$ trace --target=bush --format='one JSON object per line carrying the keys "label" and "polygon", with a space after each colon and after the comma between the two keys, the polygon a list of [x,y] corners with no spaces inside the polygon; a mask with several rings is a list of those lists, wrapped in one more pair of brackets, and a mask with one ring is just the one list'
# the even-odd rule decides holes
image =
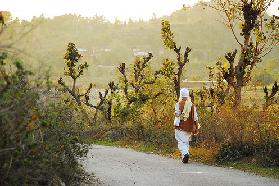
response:
{"label": "bush", "polygon": [[174,136],[174,130],[172,125],[171,128],[167,126],[147,126],[145,130],[145,134],[144,142],[152,144],[158,147],[158,149],[164,149],[164,150],[169,152],[173,152],[176,147],[176,142]]}
{"label": "bush", "polygon": [[[62,101],[63,95],[58,95],[54,88],[50,91],[44,88],[44,86],[37,87],[32,85],[29,80],[31,73],[23,68],[22,63],[18,61],[14,63],[13,71],[7,73],[5,63],[1,63],[1,71],[5,72],[0,75],[0,149],[0,181],[1,185],[61,185],[63,182],[68,185],[80,181],[80,174],[83,172],[78,163],[77,159],[86,156],[87,148],[80,139],[80,130],[84,127],[79,109],[71,101],[67,102]],[[50,92],[55,92],[51,95],[50,96]]]}
{"label": "bush", "polygon": [[217,112],[212,114],[207,112],[201,113],[202,125],[200,136],[201,141],[209,147],[215,146],[220,147],[218,155],[216,157],[217,161],[222,162],[239,160],[246,157],[255,156],[258,163],[265,165],[278,165],[278,159],[275,155],[278,151],[279,136],[278,129],[279,125],[278,110],[278,106],[273,106],[264,111],[257,107],[241,107],[237,109],[231,109],[226,106],[222,106]]}
{"label": "bush", "polygon": [[237,142],[233,143],[223,144],[220,149],[218,155],[217,153],[216,159],[217,161],[223,163],[229,161],[234,161],[242,159],[242,158],[252,156],[257,152],[256,147],[256,146],[252,144],[239,142]]}
{"label": "bush", "polygon": [[258,153],[260,154],[260,158],[258,160],[259,163],[264,166],[279,166],[279,155],[278,157],[279,151],[279,143],[277,142],[278,143],[266,144],[261,148],[262,150]]}

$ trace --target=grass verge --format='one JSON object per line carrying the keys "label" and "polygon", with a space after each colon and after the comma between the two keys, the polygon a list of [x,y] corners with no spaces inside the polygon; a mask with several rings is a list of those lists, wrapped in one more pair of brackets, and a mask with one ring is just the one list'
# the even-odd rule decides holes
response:
{"label": "grass verge", "polygon": [[238,161],[236,162],[224,164],[224,166],[233,168],[241,170],[246,172],[255,173],[255,174],[263,176],[272,178],[279,179],[279,167],[265,167],[254,163],[243,161]]}

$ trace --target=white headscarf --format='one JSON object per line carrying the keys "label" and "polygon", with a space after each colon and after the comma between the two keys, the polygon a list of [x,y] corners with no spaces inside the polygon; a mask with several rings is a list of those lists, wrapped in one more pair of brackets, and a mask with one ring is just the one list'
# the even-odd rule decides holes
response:
{"label": "white headscarf", "polygon": [[188,99],[189,95],[189,90],[186,88],[182,88],[180,91],[180,98],[187,97]]}

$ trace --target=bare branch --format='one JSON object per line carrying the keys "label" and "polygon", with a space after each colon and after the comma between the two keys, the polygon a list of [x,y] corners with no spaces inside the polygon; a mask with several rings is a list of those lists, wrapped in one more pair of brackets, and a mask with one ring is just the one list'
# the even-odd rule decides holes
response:
{"label": "bare branch", "polygon": [[108,90],[106,88],[104,95],[100,92],[99,93],[99,97],[100,101],[96,106],[91,104],[90,102],[89,104],[90,97],[89,99],[89,95],[85,95],[85,105],[89,106],[90,107],[97,109],[95,110],[100,110],[100,109],[103,105],[105,101],[108,94]]}
{"label": "bare branch", "polygon": [[65,83],[61,77],[58,81],[58,84],[62,85],[65,90],[69,93],[70,93],[73,98],[74,98],[78,105],[81,105],[80,96],[75,93],[75,91],[71,90]]}
{"label": "bare branch", "polygon": [[230,22],[229,27],[230,28],[235,39],[240,46],[243,47],[243,46],[240,42],[236,35],[232,24]]}
{"label": "bare branch", "polygon": [[81,94],[78,96],[82,97],[86,95],[89,95],[90,92],[93,87],[93,84],[91,82],[88,88],[84,94]]}
{"label": "bare branch", "polygon": [[34,30],[38,28],[39,25],[34,25],[36,26],[31,27],[28,31],[24,32],[21,36],[12,42],[8,44],[2,45],[0,45],[0,48],[13,48],[13,45],[17,43],[25,37]]}
{"label": "bare branch", "polygon": [[278,41],[268,49],[267,49],[262,52],[268,51],[261,56],[259,57],[262,58],[266,56],[266,55],[270,53],[273,49],[273,48],[279,44],[279,41]]}
{"label": "bare branch", "polygon": [[123,90],[126,98],[127,100],[129,99],[128,92],[128,80],[126,74],[126,67],[125,69],[126,64],[125,63],[121,63],[119,67],[118,68],[119,71],[122,75],[124,79],[124,86]]}
{"label": "bare branch", "polygon": [[4,153],[3,152],[15,150],[17,148],[6,148],[4,149],[0,149],[0,153]]}

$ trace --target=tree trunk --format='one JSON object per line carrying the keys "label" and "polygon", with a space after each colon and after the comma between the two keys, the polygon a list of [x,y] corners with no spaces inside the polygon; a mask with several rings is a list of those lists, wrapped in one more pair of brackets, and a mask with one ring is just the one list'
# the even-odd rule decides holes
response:
{"label": "tree trunk", "polygon": [[108,121],[111,121],[112,117],[112,100],[109,100],[108,105],[107,113],[107,117]]}
{"label": "tree trunk", "polygon": [[178,80],[175,76],[173,80],[174,82],[174,86],[177,98],[177,102],[180,96],[180,78],[178,75]]}
{"label": "tree trunk", "polygon": [[235,108],[239,106],[241,102],[241,97],[242,87],[240,86],[238,86],[234,88],[234,106]]}

